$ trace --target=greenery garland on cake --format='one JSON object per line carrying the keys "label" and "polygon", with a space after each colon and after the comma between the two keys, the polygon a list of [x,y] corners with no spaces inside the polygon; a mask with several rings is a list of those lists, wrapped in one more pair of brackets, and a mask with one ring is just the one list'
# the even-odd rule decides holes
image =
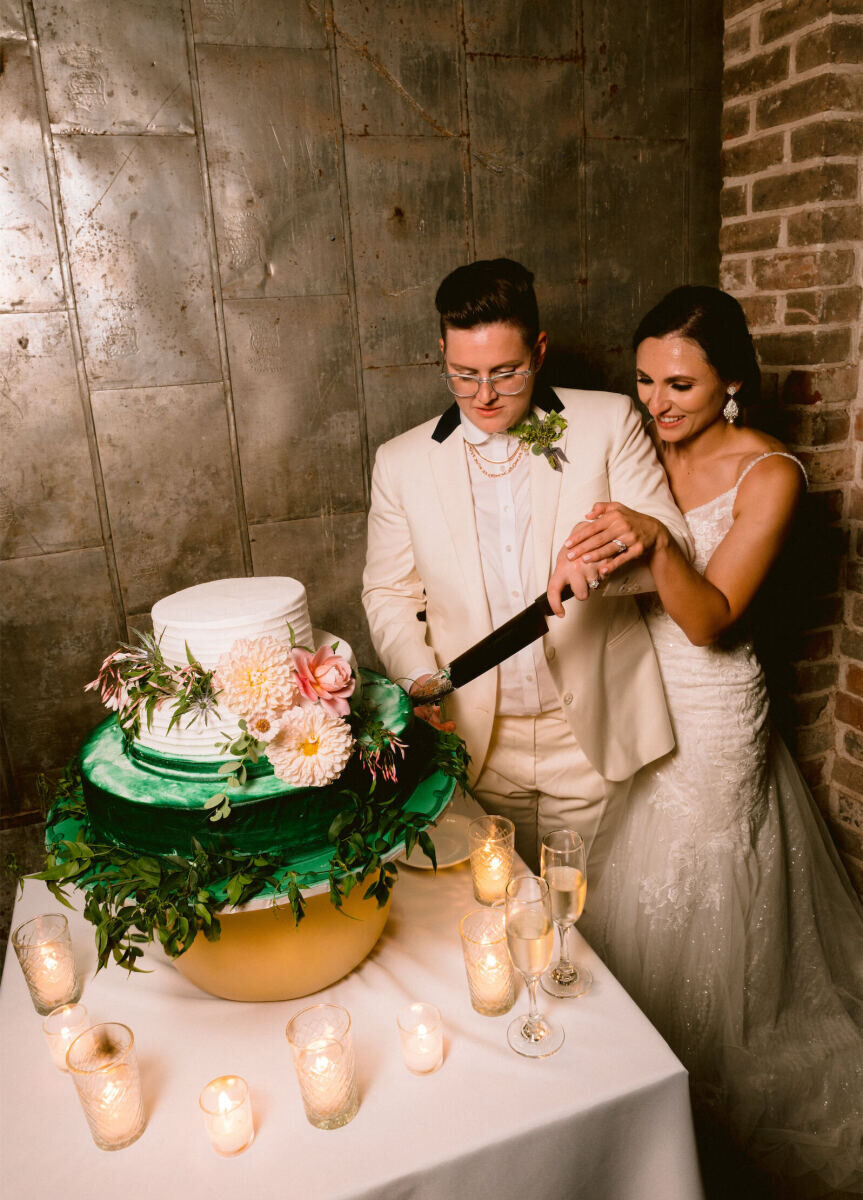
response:
{"label": "greenery garland on cake", "polygon": [[[152,635],[139,635],[139,645],[127,644],[106,659],[89,689],[99,687],[104,704],[113,709],[128,744],[162,704],[173,708],[169,729],[184,716],[205,721],[217,714],[220,699],[233,713],[242,713],[239,736],[221,749],[235,756],[220,767],[228,786],[243,789],[247,765],[265,752],[277,776],[295,787],[326,787],[338,797],[337,811],[327,829],[333,850],[327,877],[330,901],[338,909],[354,887],[368,881],[364,897],[387,903],[398,869],[384,857],[403,840],[407,857],[418,844],[436,866],[434,844],[426,832],[427,816],[403,810],[400,794],[378,787],[378,778],[394,783],[405,746],[360,699],[352,711],[349,701],[356,687],[348,663],[327,646],[315,652],[267,637],[236,642],[213,671],[206,671],[187,649],[188,664],[178,667],[166,662]],[[262,895],[286,896],[297,924],[304,916],[302,889],[319,880],[287,868],[278,853],[243,854],[193,841],[191,855],[142,853],[92,837],[79,770],[68,768],[49,799],[46,868],[31,877],[45,881],[57,900],[70,907],[65,888],[81,887],[85,897],[84,915],[95,927],[99,970],[111,960],[134,972],[144,944],[157,940],[172,958],[184,954],[200,931],[211,942],[220,938],[219,912]],[[428,768],[450,777],[467,790],[468,755],[459,736],[436,731]],[[355,754],[370,779],[365,794],[337,784],[350,756]],[[206,802],[206,820],[227,820],[232,809],[225,790]]]}

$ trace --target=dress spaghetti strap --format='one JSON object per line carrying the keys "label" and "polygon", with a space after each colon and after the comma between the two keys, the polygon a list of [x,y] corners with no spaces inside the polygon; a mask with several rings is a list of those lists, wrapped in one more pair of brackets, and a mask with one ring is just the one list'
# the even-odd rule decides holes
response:
{"label": "dress spaghetti strap", "polygon": [[734,488],[735,493],[751,469],[767,458],[775,456],[789,459],[795,463],[800,469],[803,474],[805,483],[807,487],[809,482],[806,471],[801,461],[792,454],[786,451],[782,451],[771,450],[763,453],[745,467],[738,479]]}

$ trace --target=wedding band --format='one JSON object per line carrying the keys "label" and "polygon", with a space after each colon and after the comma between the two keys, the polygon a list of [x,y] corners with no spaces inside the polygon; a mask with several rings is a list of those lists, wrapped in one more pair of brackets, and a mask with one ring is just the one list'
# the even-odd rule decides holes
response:
{"label": "wedding band", "polygon": [[602,580],[598,577],[588,581],[588,585],[591,590],[597,590],[601,585]]}
{"label": "wedding band", "polygon": [[619,549],[621,553],[625,552],[628,548],[625,543],[621,539],[617,538],[613,539],[614,543]]}

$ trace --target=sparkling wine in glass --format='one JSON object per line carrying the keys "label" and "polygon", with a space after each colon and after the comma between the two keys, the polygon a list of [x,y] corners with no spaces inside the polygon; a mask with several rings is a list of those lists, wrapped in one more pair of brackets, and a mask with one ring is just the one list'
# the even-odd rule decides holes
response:
{"label": "sparkling wine in glass", "polygon": [[560,829],[550,833],[543,839],[541,851],[541,873],[549,888],[552,916],[560,936],[560,960],[542,975],[542,987],[547,993],[557,997],[577,997],[586,994],[593,982],[591,973],[585,967],[576,965],[570,958],[568,943],[570,930],[581,915],[585,904],[587,885],[584,844],[581,835],[570,829]]}
{"label": "sparkling wine in glass", "polygon": [[531,1057],[543,1057],[556,1052],[564,1041],[564,1029],[539,1013],[536,996],[538,980],[549,964],[553,949],[553,926],[548,885],[541,877],[523,874],[511,880],[506,888],[505,915],[507,943],[511,959],[525,979],[529,996],[529,1013],[516,1018],[508,1027],[507,1036],[509,1045],[519,1053]]}

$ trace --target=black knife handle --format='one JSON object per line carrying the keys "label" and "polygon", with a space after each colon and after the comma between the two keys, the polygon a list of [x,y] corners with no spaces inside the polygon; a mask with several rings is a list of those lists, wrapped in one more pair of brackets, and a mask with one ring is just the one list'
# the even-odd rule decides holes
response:
{"label": "black knife handle", "polygon": [[[553,615],[553,611],[547,597],[547,593],[542,593],[535,602],[535,603],[547,617]],[[573,591],[567,583],[561,590],[561,600],[564,602],[573,597]]]}

